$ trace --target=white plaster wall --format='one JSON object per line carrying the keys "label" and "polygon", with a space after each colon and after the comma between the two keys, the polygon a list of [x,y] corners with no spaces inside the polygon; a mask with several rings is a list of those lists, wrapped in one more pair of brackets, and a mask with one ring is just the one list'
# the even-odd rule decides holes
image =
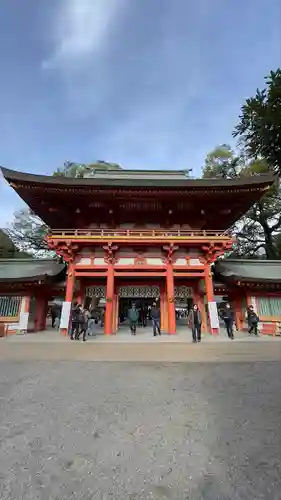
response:
{"label": "white plaster wall", "polygon": [[91,265],[91,258],[89,257],[80,257],[82,258],[78,258],[77,263],[77,265],[82,265],[80,266],[87,265]]}
{"label": "white plaster wall", "polygon": [[197,257],[197,259],[195,258],[190,258],[189,261],[189,265],[192,266],[203,266],[203,265]]}
{"label": "white plaster wall", "polygon": [[123,257],[119,258],[118,262],[116,262],[116,266],[121,265],[119,266],[126,265],[133,265],[134,263],[134,258],[130,258]]}
{"label": "white plaster wall", "polygon": [[97,265],[105,265],[106,263],[104,258],[101,258],[99,257],[94,259],[94,264]]}
{"label": "white plaster wall", "polygon": [[183,266],[187,265],[187,262],[185,258],[177,258],[174,264],[176,265]]}
{"label": "white plaster wall", "polygon": [[155,257],[157,258],[146,257],[148,258],[146,260],[148,265],[163,265],[163,263],[162,259],[158,257],[159,258]]}

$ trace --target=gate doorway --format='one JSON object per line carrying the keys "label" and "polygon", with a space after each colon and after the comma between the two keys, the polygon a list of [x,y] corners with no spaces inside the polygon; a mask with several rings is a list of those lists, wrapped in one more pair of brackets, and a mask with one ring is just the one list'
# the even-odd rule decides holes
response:
{"label": "gate doorway", "polygon": [[119,298],[119,325],[124,326],[129,324],[128,319],[128,311],[131,307],[134,302],[139,313],[139,317],[138,326],[142,328],[142,327],[151,326],[151,317],[150,312],[153,304],[155,301],[160,310],[160,304],[158,299],[148,298],[137,298],[139,299],[131,298]]}
{"label": "gate doorway", "polygon": [[175,286],[175,310],[176,322],[177,326],[187,326],[189,312],[192,307],[193,303],[193,288],[183,285],[181,286]]}
{"label": "gate doorway", "polygon": [[144,285],[134,286],[130,285],[128,286],[120,286],[118,290],[118,322],[119,328],[125,327],[126,329],[129,325],[128,316],[128,312],[134,302],[139,313],[139,317],[138,328],[144,328],[147,326],[151,326],[151,316],[150,312],[153,304],[155,301],[160,310],[160,287],[155,285],[150,286]]}

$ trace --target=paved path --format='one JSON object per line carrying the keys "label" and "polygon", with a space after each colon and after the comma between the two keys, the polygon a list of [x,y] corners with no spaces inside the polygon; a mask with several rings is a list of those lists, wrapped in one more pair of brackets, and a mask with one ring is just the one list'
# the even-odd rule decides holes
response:
{"label": "paved path", "polygon": [[173,340],[173,336],[151,337],[151,336],[143,338],[126,335],[121,339],[117,337],[107,337],[103,336],[99,339],[83,342],[70,341],[69,337],[64,337],[55,332],[46,333],[17,336],[13,336],[0,340],[0,360],[8,359],[13,360],[42,360],[57,361],[61,360],[86,361],[129,361],[188,362],[214,362],[276,360],[281,359],[281,340],[279,336],[274,338],[263,336],[256,338],[242,337],[232,341],[225,337],[214,338],[210,335],[203,339],[202,344],[194,344],[179,336]]}
{"label": "paved path", "polygon": [[[54,361],[23,361],[26,355],[25,346],[34,357],[33,344],[0,343],[0,353],[8,346],[16,350],[23,349],[21,361],[0,361],[0,500],[170,500],[280,500],[281,482],[281,450],[280,362],[232,363],[94,363],[57,361],[64,349],[88,360],[88,346],[64,344],[40,344]],[[239,346],[251,349],[277,344],[232,343],[229,347],[234,350]],[[205,345],[195,345],[193,352],[204,352]],[[90,345],[94,350],[100,346]]]}

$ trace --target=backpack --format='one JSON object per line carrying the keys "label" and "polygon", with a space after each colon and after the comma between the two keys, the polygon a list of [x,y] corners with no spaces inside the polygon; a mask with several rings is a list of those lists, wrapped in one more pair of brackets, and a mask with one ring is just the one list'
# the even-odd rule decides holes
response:
{"label": "backpack", "polygon": [[128,316],[130,321],[133,322],[137,322],[138,320],[139,314],[138,316],[138,311],[135,309],[130,309],[129,312]]}

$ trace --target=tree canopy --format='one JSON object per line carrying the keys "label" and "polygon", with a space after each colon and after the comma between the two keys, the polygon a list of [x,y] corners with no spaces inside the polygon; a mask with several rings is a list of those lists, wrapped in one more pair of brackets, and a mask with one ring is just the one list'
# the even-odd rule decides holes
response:
{"label": "tree canopy", "polygon": [[[259,202],[254,205],[232,228],[237,240],[235,247],[232,254],[233,257],[251,257],[273,259],[277,259],[281,257],[280,250],[280,245],[278,245],[278,238],[281,232],[281,191],[278,184],[268,191]],[[244,157],[235,154],[229,145],[223,145],[217,147],[207,155],[203,172],[203,178],[233,178],[241,176],[251,176],[269,172],[271,167],[263,160],[258,160],[246,161]]]}
{"label": "tree canopy", "polygon": [[[9,228],[7,228],[7,233],[13,242],[21,251],[26,252],[35,256],[42,257],[54,254],[48,250],[46,242],[44,238],[47,234],[49,230],[48,226],[42,222],[42,220],[28,208],[27,208],[15,213],[13,222]],[[101,161],[91,164],[82,164],[69,161],[65,161],[63,168],[56,170],[52,176],[81,178],[92,173],[97,170],[105,169],[112,170],[121,169],[121,167],[117,164]]]}
{"label": "tree canopy", "polygon": [[233,136],[238,138],[241,146],[243,147],[248,158],[253,159],[261,158],[267,162],[270,168],[281,174],[281,68],[271,72],[265,79],[266,86],[263,90],[257,89],[255,96],[246,100],[241,109],[241,113],[239,117],[239,122],[233,131]]}
{"label": "tree canopy", "polygon": [[53,176],[66,177],[83,178],[84,176],[89,175],[97,170],[119,170],[123,168],[119,165],[114,163],[110,163],[103,161],[98,161],[92,164],[82,164],[75,162],[69,161],[65,161],[63,167],[56,170],[53,174]]}

